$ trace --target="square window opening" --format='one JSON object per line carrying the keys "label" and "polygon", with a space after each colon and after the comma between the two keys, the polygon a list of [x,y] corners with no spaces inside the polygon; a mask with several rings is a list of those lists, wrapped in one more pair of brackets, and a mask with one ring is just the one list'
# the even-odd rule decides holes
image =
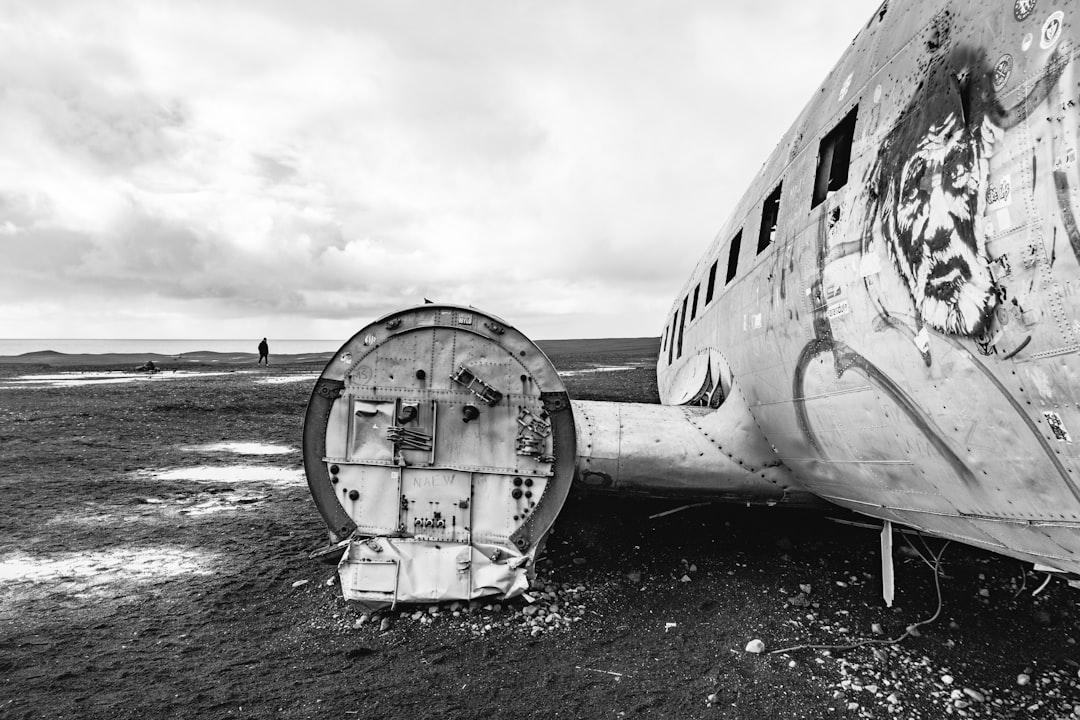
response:
{"label": "square window opening", "polygon": [[774,241],[779,215],[782,183],[764,200],[762,211],[762,218],[757,249],[758,255]]}
{"label": "square window opening", "polygon": [[690,320],[692,321],[696,318],[698,310],[698,305],[700,289],[700,283],[695,288],[693,294],[692,308],[691,313]]}
{"label": "square window opening", "polygon": [[838,125],[820,141],[812,204],[812,208],[816,207],[826,199],[829,193],[840,189],[847,183],[858,107],[856,105]]}
{"label": "square window opening", "polygon": [[705,302],[706,306],[713,301],[716,277],[718,266],[718,260],[712,264],[709,275],[706,293],[706,298]]}
{"label": "square window opening", "polygon": [[725,284],[729,284],[735,277],[737,273],[740,250],[742,230],[740,230],[734,237],[729,248],[728,261]]}

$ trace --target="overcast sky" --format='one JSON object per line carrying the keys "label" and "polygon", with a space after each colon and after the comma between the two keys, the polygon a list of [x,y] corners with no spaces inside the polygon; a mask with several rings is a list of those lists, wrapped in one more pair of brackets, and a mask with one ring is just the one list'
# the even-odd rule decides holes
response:
{"label": "overcast sky", "polygon": [[656,336],[678,288],[774,145],[881,0],[518,2],[509,1],[155,2],[0,1],[0,337],[346,338],[377,315],[430,298],[488,309],[536,338]]}

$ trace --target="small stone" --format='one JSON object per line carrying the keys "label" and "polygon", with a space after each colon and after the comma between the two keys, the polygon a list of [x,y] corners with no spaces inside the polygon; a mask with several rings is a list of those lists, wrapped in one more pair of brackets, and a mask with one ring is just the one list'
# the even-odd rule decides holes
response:
{"label": "small stone", "polygon": [[799,584],[800,591],[803,593],[808,595],[811,594],[812,588],[811,584]]}
{"label": "small stone", "polygon": [[582,557],[575,557],[572,561],[574,565],[582,566],[582,565],[586,564],[587,560]]}
{"label": "small stone", "polygon": [[981,693],[971,688],[964,687],[963,690],[964,694],[965,694],[974,701],[980,703],[985,702],[985,696]]}
{"label": "small stone", "polygon": [[980,597],[987,598],[990,596],[990,592],[987,588],[983,588],[978,591],[978,594]]}
{"label": "small stone", "polygon": [[855,711],[859,709],[859,703],[855,702],[848,702],[847,705],[847,709],[850,711]]}
{"label": "small stone", "polygon": [[745,647],[745,652],[759,654],[765,651],[765,645],[763,641],[759,639],[753,639]]}
{"label": "small stone", "polygon": [[922,634],[916,625],[909,625],[906,629],[908,634],[912,637],[920,637]]}
{"label": "small stone", "polygon": [[528,616],[533,616],[541,609],[537,607],[532,605],[524,607],[521,611],[523,615]]}
{"label": "small stone", "polygon": [[871,632],[876,635],[880,635],[884,634],[883,628],[880,623],[873,623],[871,626]]}
{"label": "small stone", "polygon": [[791,660],[787,663],[789,668],[793,668],[797,666],[797,662],[795,660]]}
{"label": "small stone", "polygon": [[955,621],[950,621],[949,626],[950,629],[956,630],[960,628],[960,625]]}
{"label": "small stone", "polygon": [[687,582],[691,582],[691,578],[689,576],[684,574],[680,579],[680,582],[687,583]]}
{"label": "small stone", "polygon": [[642,576],[640,572],[633,571],[626,574],[626,577],[633,583],[637,584],[641,582]]}
{"label": "small stone", "polygon": [[381,622],[379,628],[380,632],[384,632],[389,630],[392,626],[392,620],[388,617],[384,617]]}
{"label": "small stone", "polygon": [[301,579],[303,580],[299,580],[292,583],[292,588],[296,588],[308,583],[310,581],[307,579]]}
{"label": "small stone", "polygon": [[886,697],[887,703],[894,704],[899,703],[899,698],[896,693],[892,693]]}
{"label": "small stone", "polygon": [[863,687],[864,690],[868,692],[873,694],[877,694],[878,690],[878,685],[870,684]]}
{"label": "small stone", "polygon": [[539,627],[533,627],[530,633],[531,637],[535,637],[542,633],[542,629]]}
{"label": "small stone", "polygon": [[417,620],[421,619],[424,615],[423,611],[416,611],[411,615],[411,619],[416,620]]}
{"label": "small stone", "polygon": [[368,622],[371,617],[367,614],[362,614],[354,623],[353,627],[356,629],[360,628]]}
{"label": "small stone", "polygon": [[719,697],[715,692],[707,696],[707,703],[711,705],[711,704],[715,704],[719,701]]}
{"label": "small stone", "polygon": [[954,682],[954,678],[950,675],[945,675],[941,676],[941,682],[946,685],[950,685]]}
{"label": "small stone", "polygon": [[835,582],[836,586],[843,588],[847,588],[848,587],[848,583],[843,581],[837,581]]}
{"label": "small stone", "polygon": [[330,576],[325,582],[325,586],[330,586],[334,585],[337,579],[336,576]]}
{"label": "small stone", "polygon": [[1017,685],[1024,686],[1028,685],[1030,683],[1031,679],[1029,675],[1025,673],[1022,673],[1017,676],[1016,683]]}
{"label": "small stone", "polygon": [[697,568],[696,564],[690,564],[688,571],[691,573],[697,572]]}

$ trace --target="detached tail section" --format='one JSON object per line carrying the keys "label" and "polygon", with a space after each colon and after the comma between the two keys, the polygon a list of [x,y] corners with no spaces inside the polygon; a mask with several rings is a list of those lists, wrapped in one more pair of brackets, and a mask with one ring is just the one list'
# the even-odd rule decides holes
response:
{"label": "detached tail section", "polygon": [[375,605],[517,595],[528,588],[537,553],[563,505],[575,476],[585,486],[611,491],[767,503],[808,501],[757,429],[740,395],[733,391],[720,409],[571,401],[555,368],[535,344],[499,318],[468,307],[427,304],[386,316],[361,330],[335,354],[316,383],[305,417],[304,462],[310,491],[335,543],[344,551],[338,568],[345,597]]}

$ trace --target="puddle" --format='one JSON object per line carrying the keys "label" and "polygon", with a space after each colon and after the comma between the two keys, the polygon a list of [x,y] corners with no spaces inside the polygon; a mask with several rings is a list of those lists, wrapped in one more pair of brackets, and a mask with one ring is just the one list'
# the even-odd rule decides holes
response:
{"label": "puddle", "polygon": [[559,376],[576,376],[594,373],[619,371],[636,369],[635,366],[602,366],[600,367],[566,371],[559,371]]}
{"label": "puddle", "polygon": [[11,378],[0,384],[0,389],[11,389],[22,388],[29,389],[121,384],[140,382],[160,382],[170,380],[233,374],[226,372],[162,371],[153,373],[137,372],[115,372],[106,371],[24,375]]}
{"label": "puddle", "polygon": [[106,586],[121,584],[152,582],[184,575],[210,575],[217,560],[216,554],[180,546],[162,546],[154,548],[122,548],[94,551],[59,553],[46,556],[15,552],[0,556],[0,583],[7,585],[26,583],[34,584],[47,583],[55,589],[75,593],[93,593],[95,589],[111,595]]}
{"label": "puddle", "polygon": [[320,373],[309,373],[305,374],[282,376],[275,376],[257,379],[255,382],[258,384],[276,385],[305,382],[313,382],[320,377]]}
{"label": "puddle", "polygon": [[268,499],[268,495],[235,492],[229,493],[207,493],[201,492],[189,497],[145,497],[136,501],[134,507],[128,507],[121,511],[108,510],[69,514],[48,520],[45,524],[66,527],[95,528],[116,528],[136,523],[159,524],[165,521],[175,523],[178,516],[198,517],[229,512],[242,512],[248,506],[253,506]]}
{"label": "puddle", "polygon": [[253,465],[238,465],[218,466],[203,465],[156,471],[139,471],[139,474],[159,480],[175,481],[239,483],[254,483],[281,487],[306,486],[306,479],[303,469]]}
{"label": "puddle", "polygon": [[213,452],[230,453],[242,455],[254,455],[258,456],[269,455],[287,454],[295,451],[293,447],[254,442],[221,442],[204,445],[183,447],[184,450],[194,452]]}

